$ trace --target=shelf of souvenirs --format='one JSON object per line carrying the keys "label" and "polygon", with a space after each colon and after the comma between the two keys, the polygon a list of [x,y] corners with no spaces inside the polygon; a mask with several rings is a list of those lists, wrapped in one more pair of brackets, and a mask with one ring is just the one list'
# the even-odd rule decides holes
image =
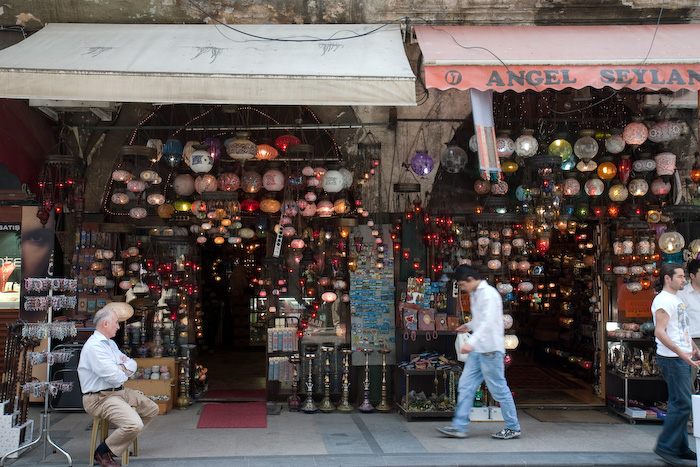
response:
{"label": "shelf of souvenirs", "polygon": [[663,381],[663,378],[659,375],[655,375],[651,374],[647,375],[638,375],[627,373],[620,371],[612,369],[608,369],[607,374],[618,377],[623,379],[632,380],[655,381]]}

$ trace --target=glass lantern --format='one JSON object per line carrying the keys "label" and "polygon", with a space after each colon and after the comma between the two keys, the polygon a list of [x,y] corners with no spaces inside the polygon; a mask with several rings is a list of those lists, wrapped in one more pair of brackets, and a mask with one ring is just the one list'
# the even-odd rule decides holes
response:
{"label": "glass lantern", "polygon": [[679,232],[675,231],[667,231],[659,236],[658,243],[659,248],[666,254],[673,254],[678,253],[682,250],[685,245],[685,241],[683,237]]}
{"label": "glass lantern", "polygon": [[594,132],[593,130],[581,130],[581,137],[574,143],[573,151],[579,159],[585,162],[589,161],[597,155],[599,148],[597,141],[593,138]]}

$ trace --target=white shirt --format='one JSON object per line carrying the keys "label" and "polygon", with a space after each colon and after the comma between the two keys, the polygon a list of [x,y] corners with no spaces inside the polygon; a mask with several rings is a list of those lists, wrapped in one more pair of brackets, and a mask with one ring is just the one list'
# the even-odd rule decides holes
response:
{"label": "white shirt", "polygon": [[[656,324],[656,311],[661,308],[669,315],[669,319],[666,329],[666,333],[673,343],[683,352],[692,352],[692,346],[686,310],[682,301],[678,296],[663,290],[654,298],[651,308],[655,326]],[[657,350],[658,355],[666,357],[679,357],[679,355],[665,346],[658,338],[656,338]]]}
{"label": "white shirt", "polygon": [[500,293],[485,280],[481,280],[475,291],[470,294],[470,308],[472,320],[466,324],[472,334],[468,341],[474,348],[473,350],[480,353],[484,353],[498,351],[505,353],[505,330],[503,320],[503,302]]}
{"label": "white shirt", "polygon": [[691,338],[700,338],[700,293],[694,289],[690,283],[687,283],[683,290],[677,291],[677,296],[682,300],[685,306],[689,321],[690,331]]}
{"label": "white shirt", "polygon": [[115,342],[99,332],[95,331],[86,342],[81,351],[78,367],[78,375],[82,393],[97,392],[102,390],[116,388],[122,385],[128,378],[126,374],[118,365],[123,364],[130,372],[136,372],[137,364],[134,360],[127,357],[126,361],[122,363],[122,357],[126,357],[118,348]]}

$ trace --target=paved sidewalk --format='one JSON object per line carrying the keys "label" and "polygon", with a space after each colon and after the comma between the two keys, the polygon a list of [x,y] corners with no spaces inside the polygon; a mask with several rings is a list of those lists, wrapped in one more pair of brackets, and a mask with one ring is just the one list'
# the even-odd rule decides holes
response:
{"label": "paved sidewalk", "polygon": [[[186,411],[174,410],[158,417],[139,439],[139,456],[131,458],[130,465],[141,467],[283,466],[287,467],[332,466],[575,466],[661,466],[666,465],[652,451],[661,428],[660,424],[544,423],[519,410],[522,438],[510,440],[493,440],[490,435],[503,427],[503,422],[473,422],[467,439],[443,438],[435,428],[449,424],[448,420],[418,420],[410,422],[397,413],[306,414],[288,412],[285,406],[280,414],[267,416],[268,428],[248,429],[197,429],[198,418],[204,404],[195,403]],[[54,441],[71,454],[75,466],[88,466],[91,417],[83,413],[52,412],[51,434]],[[16,459],[8,459],[4,465],[21,466],[48,466],[69,465],[64,456],[49,449],[47,459],[42,461],[44,447],[40,444]],[[32,407],[30,414],[38,421],[39,409]],[[696,444],[691,436],[691,447]]]}

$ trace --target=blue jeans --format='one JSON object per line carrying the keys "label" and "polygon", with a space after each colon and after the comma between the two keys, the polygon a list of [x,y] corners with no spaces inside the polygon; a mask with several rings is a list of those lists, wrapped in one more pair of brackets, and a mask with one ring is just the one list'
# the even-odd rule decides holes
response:
{"label": "blue jeans", "polygon": [[668,404],[667,413],[663,423],[663,429],[657,441],[657,449],[671,455],[678,456],[690,450],[688,440],[687,425],[692,409],[691,366],[679,357],[667,357],[657,356],[659,368],[668,388]]}
{"label": "blue jeans", "polygon": [[481,383],[485,381],[491,395],[500,405],[506,428],[519,431],[520,427],[514,401],[504,375],[504,352],[485,353],[471,352],[468,357],[458,384],[458,402],[452,422],[452,427],[459,431],[467,432],[470,421],[469,414],[473,405],[475,393]]}

